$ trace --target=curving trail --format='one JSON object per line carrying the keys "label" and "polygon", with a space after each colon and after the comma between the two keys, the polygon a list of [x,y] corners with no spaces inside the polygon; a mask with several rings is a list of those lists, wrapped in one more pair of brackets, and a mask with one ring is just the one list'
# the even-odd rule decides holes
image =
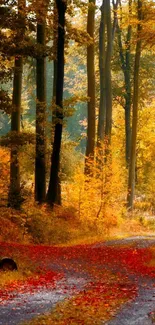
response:
{"label": "curving trail", "polygon": [[[109,262],[106,255],[104,256],[102,251],[113,252],[108,249],[114,248],[114,254],[116,253],[115,249],[125,245],[128,247],[143,248],[152,246],[155,247],[155,237],[133,237],[125,239],[110,241],[93,245],[87,246],[86,250],[80,248],[81,252],[73,257],[71,252],[69,255],[65,255],[68,250],[67,247],[62,251],[64,255],[60,256],[56,262],[52,261],[48,261],[48,268],[53,271],[65,273],[63,278],[55,280],[55,284],[53,287],[43,286],[35,290],[21,293],[16,292],[16,295],[10,299],[3,302],[0,306],[0,325],[18,325],[22,322],[47,312],[59,302],[66,298],[70,298],[77,295],[82,289],[83,291],[89,281],[96,281],[87,270],[88,267],[93,269],[94,265],[98,272],[108,270],[114,274],[118,274],[123,277],[128,277],[129,281],[138,288],[138,294],[133,300],[125,304],[117,314],[108,322],[101,322],[101,324],[112,325],[149,325],[153,324],[153,319],[152,315],[155,310],[155,279],[141,274],[132,270],[132,268],[126,266],[125,261],[122,265],[119,259],[113,257],[112,255],[113,260]],[[102,255],[98,259],[98,254]],[[105,259],[101,259],[103,255]],[[88,264],[86,268],[84,267]]]}
{"label": "curving trail", "polygon": [[[150,278],[139,275],[129,274],[128,272],[129,279],[133,282],[137,284],[138,292],[136,298],[124,305],[118,313],[114,318],[107,322],[102,322],[102,324],[111,325],[150,325],[155,324],[155,280]],[[120,240],[112,241],[107,243],[107,245],[113,245],[134,244],[135,247],[140,248],[155,246],[155,238],[152,236],[148,237],[144,236],[143,237],[138,236]],[[126,268],[122,269],[122,273],[127,272]],[[114,270],[116,266],[112,269]]]}

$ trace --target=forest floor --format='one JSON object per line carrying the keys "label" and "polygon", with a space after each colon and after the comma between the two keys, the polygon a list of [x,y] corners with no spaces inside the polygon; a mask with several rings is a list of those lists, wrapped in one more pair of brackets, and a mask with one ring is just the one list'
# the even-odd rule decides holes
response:
{"label": "forest floor", "polygon": [[[84,325],[97,325],[101,324],[116,325],[149,325],[155,323],[155,236],[140,236],[129,238],[98,243],[87,245],[80,245],[68,247],[41,246],[25,245],[9,243],[0,243],[0,256],[9,256],[14,258],[19,266],[19,271],[11,275],[7,273],[1,275],[0,288],[0,325],[16,325],[20,324],[45,325],[75,325],[79,324]],[[19,273],[23,275],[18,278]],[[5,277],[4,282],[1,280]]]}

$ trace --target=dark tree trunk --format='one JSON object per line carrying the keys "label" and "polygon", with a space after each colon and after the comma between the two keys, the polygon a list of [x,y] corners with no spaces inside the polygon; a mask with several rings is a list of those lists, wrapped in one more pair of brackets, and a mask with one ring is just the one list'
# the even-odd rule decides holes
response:
{"label": "dark tree trunk", "polygon": [[128,186],[127,205],[130,210],[133,208],[134,193],[135,185],[135,178],[136,158],[136,146],[137,132],[138,112],[138,104],[139,84],[139,71],[140,65],[141,45],[141,41],[140,36],[142,28],[141,22],[142,20],[142,4],[141,0],[138,0],[138,4],[137,8],[138,12],[138,20],[139,20],[137,28],[137,37],[136,52],[135,56],[134,73],[134,82],[133,103],[133,107],[132,128],[131,148],[131,152],[129,166],[129,171]]}
{"label": "dark tree trunk", "polygon": [[51,165],[50,178],[48,190],[47,195],[47,201],[52,207],[57,201],[57,193],[59,174],[60,159],[61,143],[62,134],[63,114],[63,95],[64,73],[64,54],[65,32],[65,21],[66,3],[62,0],[56,0],[57,7],[58,13],[58,33],[57,56],[57,69],[56,92],[56,107],[57,105],[56,111],[55,132],[54,137],[53,150],[51,158]]}
{"label": "dark tree trunk", "polygon": [[[58,15],[57,10],[56,1],[54,1],[54,19],[53,23],[54,27],[53,32],[53,36],[54,54],[54,59],[53,66],[54,70],[53,79],[53,104],[54,106],[52,118],[52,145],[53,147],[54,139],[55,126],[56,118],[56,112],[55,108],[56,100],[56,94],[57,76],[57,46],[58,28]],[[57,189],[56,204],[61,205],[61,181],[59,173],[60,171],[60,167],[59,165],[58,180],[57,185]]]}
{"label": "dark tree trunk", "polygon": [[[118,0],[115,1],[113,0],[114,14],[113,23],[112,27],[111,20],[111,13],[110,2],[107,0],[103,0],[103,3],[101,7],[101,18],[99,32],[99,60],[100,82],[100,94],[99,117],[98,122],[97,145],[99,149],[100,147],[99,154],[99,158],[97,158],[99,165],[99,169],[103,164],[103,146],[100,146],[100,144],[103,144],[106,135],[109,145],[111,141],[112,115],[112,98],[111,75],[111,65],[112,47],[114,39],[115,32],[117,24],[117,14]],[[107,43],[105,39],[106,33],[105,33],[107,28]],[[108,153],[107,149],[104,154]],[[106,145],[106,141],[104,144]]]}
{"label": "dark tree trunk", "polygon": [[[23,58],[20,56],[16,56],[15,59],[14,69],[13,88],[12,108],[11,115],[11,128],[12,136],[14,136],[14,140],[13,140],[11,145],[10,164],[10,183],[8,199],[8,205],[13,208],[20,209],[21,204],[22,200],[21,194],[20,177],[19,154],[19,149],[18,144],[15,144],[15,136],[19,137],[20,128],[21,106],[22,83],[23,62]],[[22,21],[21,28],[17,34],[17,38],[18,42],[22,42],[25,29],[25,23],[24,25],[25,19],[25,0],[18,0],[18,20]]]}
{"label": "dark tree trunk", "polygon": [[90,174],[91,172],[91,162],[92,164],[94,160],[95,140],[95,64],[94,60],[95,58],[94,41],[94,37],[95,15],[95,0],[89,0],[88,14],[87,19],[87,33],[91,36],[92,40],[91,44],[87,46],[87,85],[88,83],[87,93],[88,97],[89,97],[87,114],[88,118],[87,117],[88,122],[87,131],[87,140],[86,151],[85,170],[85,174]]}
{"label": "dark tree trunk", "polygon": [[[106,88],[106,119],[105,134],[108,148],[111,143],[111,139],[112,121],[112,95],[111,76],[111,66],[112,46],[112,32],[111,15],[111,11],[110,0],[105,0],[106,23],[107,25],[107,46],[106,57],[105,68]],[[107,153],[109,151],[108,149]]]}
{"label": "dark tree trunk", "polygon": [[129,165],[130,156],[131,140],[131,127],[130,123],[131,117],[131,87],[130,90],[126,93],[125,104],[125,129],[126,143],[125,148],[126,160],[127,168]]}
{"label": "dark tree trunk", "polygon": [[[54,72],[53,89],[53,102],[54,106],[55,108],[56,101],[56,88],[57,72],[57,61],[55,58],[54,63]],[[60,174],[60,166],[59,164],[58,180],[57,185],[57,190],[56,201],[55,203],[59,205],[61,205],[61,180],[59,172]],[[54,143],[54,137],[56,121],[56,112],[54,107],[52,119],[52,147]],[[60,165],[60,162],[59,163]]]}
{"label": "dark tree trunk", "polygon": [[[35,169],[35,200],[40,203],[44,202],[45,198],[46,190],[46,156],[45,151],[46,151],[45,128],[46,118],[45,114],[46,106],[46,75],[45,77],[46,69],[46,60],[42,53],[37,57],[36,68],[36,93],[37,97],[36,108],[36,146]],[[40,19],[37,25],[37,45],[45,46],[46,41],[46,37],[45,33],[46,27],[45,22]]]}
{"label": "dark tree trunk", "polygon": [[[124,75],[125,89],[125,96],[124,94],[125,102],[125,107],[124,105],[125,113],[125,130],[126,144],[125,149],[126,163],[128,168],[130,156],[131,140],[131,128],[130,124],[131,116],[131,64],[130,60],[131,54],[130,43],[131,39],[132,27],[129,23],[127,34],[126,37],[126,49],[125,54],[124,56],[122,41],[122,32],[117,19],[117,32],[118,38],[119,52],[122,70]],[[131,10],[132,0],[129,0],[129,17],[131,14]]]}
{"label": "dark tree trunk", "polygon": [[98,125],[97,140],[97,144],[99,148],[104,139],[105,130],[106,110],[106,101],[105,86],[106,82],[105,75],[105,58],[106,54],[105,47],[105,4],[103,0],[103,3],[101,7],[101,18],[99,32],[99,62],[100,82],[100,97],[99,110]]}
{"label": "dark tree trunk", "polygon": [[[13,135],[14,133],[14,138],[19,135],[20,129],[20,124],[21,102],[22,80],[23,61],[22,57],[16,57],[15,60],[14,72],[13,87],[13,98],[12,102],[11,123],[11,131]],[[18,145],[14,144],[14,140],[11,146],[10,168],[10,184],[8,201],[8,205],[11,207],[19,209],[21,204],[21,197],[20,176],[19,155],[19,150]]]}
{"label": "dark tree trunk", "polygon": [[[130,124],[131,116],[131,65],[130,61],[131,53],[130,45],[132,28],[130,24],[129,23],[128,30],[126,40],[126,44],[125,63],[124,77],[125,81],[125,88],[126,92],[125,97],[125,124],[126,144],[126,160],[127,166],[128,168],[130,158],[131,138],[131,128]],[[131,10],[132,0],[129,0],[129,17],[131,14]]]}

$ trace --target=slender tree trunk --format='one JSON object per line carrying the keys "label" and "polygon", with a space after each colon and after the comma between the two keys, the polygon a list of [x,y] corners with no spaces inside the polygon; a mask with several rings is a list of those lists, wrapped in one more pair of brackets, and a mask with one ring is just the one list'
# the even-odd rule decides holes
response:
{"label": "slender tree trunk", "polygon": [[[55,131],[56,115],[55,107],[56,101],[56,94],[57,76],[57,40],[58,34],[57,36],[58,28],[58,17],[57,10],[56,1],[54,1],[54,19],[53,23],[54,25],[53,38],[53,42],[55,54],[53,68],[54,68],[53,81],[53,102],[54,106],[52,120],[52,146],[54,141],[54,136],[53,136]],[[59,165],[58,180],[57,185],[57,189],[56,204],[61,205],[61,186],[60,171],[60,167]]]}
{"label": "slender tree trunk", "polygon": [[60,159],[61,143],[62,134],[63,112],[63,95],[64,73],[64,60],[65,26],[65,21],[66,3],[62,0],[56,0],[57,7],[58,13],[58,33],[57,56],[57,69],[56,92],[56,107],[57,105],[56,114],[55,130],[54,139],[53,150],[51,158],[51,165],[50,178],[48,190],[47,195],[47,201],[52,207],[57,201],[57,193],[59,174]]}
{"label": "slender tree trunk", "polygon": [[56,96],[56,89],[57,73],[57,49],[58,33],[58,15],[56,3],[56,0],[54,0],[54,5],[53,12],[54,10],[53,25],[53,40],[54,56],[54,63],[53,67],[54,66],[53,83],[53,100],[55,104]]}
{"label": "slender tree trunk", "polygon": [[[54,63],[54,72],[53,89],[53,101],[55,107],[56,101],[56,89],[57,73],[57,61],[55,58]],[[58,177],[57,190],[56,201],[55,203],[59,205],[61,205],[61,186],[60,169],[60,161],[59,164],[59,168]],[[53,136],[55,132],[56,119],[56,115],[54,114],[57,113],[53,111],[52,122],[52,146],[54,142],[54,136]]]}
{"label": "slender tree trunk", "polygon": [[106,101],[105,86],[106,82],[105,75],[105,58],[106,54],[105,43],[105,1],[103,0],[103,2],[101,8],[101,18],[99,32],[99,62],[100,82],[100,94],[99,113],[98,122],[97,141],[97,146],[100,147],[100,144],[103,143],[105,131],[106,111]]}
{"label": "slender tree trunk", "polygon": [[[125,124],[126,144],[126,158],[127,168],[129,165],[130,156],[131,142],[131,128],[130,124],[131,116],[131,61],[131,48],[130,44],[131,38],[132,28],[131,24],[129,24],[127,33],[126,42],[126,51],[125,56],[126,68],[124,72],[125,84],[126,93],[125,100]],[[131,16],[131,12],[132,0],[129,0],[129,16]]]}
{"label": "slender tree trunk", "polygon": [[[18,138],[20,131],[21,104],[22,84],[23,61],[23,58],[20,56],[16,56],[15,59],[14,69],[13,88],[12,110],[11,115],[11,125],[12,139],[11,143],[10,166],[10,184],[8,200],[8,205],[13,208],[20,209],[21,204],[22,200],[21,194],[20,177],[19,154],[19,149],[18,145],[15,140],[16,136]],[[23,39],[23,37],[25,30],[25,19],[24,15],[25,11],[25,0],[18,0],[18,19],[22,22],[21,29],[18,31],[17,38],[20,43]]]}
{"label": "slender tree trunk", "polygon": [[138,20],[139,20],[137,28],[137,37],[136,52],[135,56],[134,73],[134,82],[133,103],[133,107],[132,128],[131,149],[129,168],[128,188],[127,203],[128,208],[131,209],[133,208],[134,193],[135,185],[135,177],[136,157],[136,146],[137,132],[138,112],[138,103],[139,83],[139,72],[140,64],[141,46],[141,42],[140,35],[142,28],[141,24],[142,16],[142,4],[141,0],[138,0],[137,11],[138,9]]}
{"label": "slender tree trunk", "polygon": [[[103,151],[102,146],[100,147],[99,143],[103,143],[104,137],[106,133],[110,145],[111,139],[112,115],[112,100],[111,77],[111,66],[112,46],[114,39],[115,32],[117,24],[117,14],[118,0],[115,1],[113,0],[114,17],[113,22],[113,27],[111,21],[111,11],[110,4],[107,0],[103,0],[103,3],[101,9],[101,17],[99,33],[99,60],[100,82],[100,102],[99,109],[98,132],[98,140],[97,145],[100,149],[99,154],[100,158],[103,156]],[[105,44],[105,36],[107,27],[107,48]],[[103,163],[103,157],[102,161],[98,158],[100,167]]]}
{"label": "slender tree trunk", "polygon": [[110,0],[105,0],[106,22],[107,20],[107,44],[106,59],[105,68],[106,88],[106,119],[105,134],[108,147],[111,143],[111,139],[112,121],[112,95],[111,76],[111,66],[112,46],[112,32],[111,15],[111,11]]}
{"label": "slender tree trunk", "polygon": [[113,19],[112,34],[112,46],[113,44],[114,39],[115,35],[115,34],[117,27],[117,22],[118,20],[117,15],[117,11],[119,3],[120,0],[116,0],[116,3],[115,0],[112,0],[113,8],[113,12],[114,10],[113,15]]}
{"label": "slender tree trunk", "polygon": [[[131,128],[130,124],[131,116],[131,61],[130,63],[131,59],[130,60],[131,54],[130,43],[131,39],[132,27],[129,23],[127,34],[126,37],[126,49],[125,54],[124,56],[122,41],[122,31],[120,27],[119,28],[118,19],[117,22],[117,32],[118,38],[119,52],[122,70],[124,75],[125,88],[125,92],[124,96],[125,100],[125,107],[124,105],[125,113],[125,133],[126,141],[125,152],[127,168],[129,165],[130,154],[131,142]],[[131,14],[131,10],[132,0],[129,0],[129,18]]]}
{"label": "slender tree trunk", "polygon": [[128,93],[127,96],[125,104],[125,140],[126,142],[125,147],[126,163],[127,168],[129,165],[130,154],[131,146],[131,127],[130,123],[131,117],[131,93]]}
{"label": "slender tree trunk", "polygon": [[87,33],[91,36],[92,40],[91,44],[87,46],[87,78],[88,88],[87,93],[89,98],[88,105],[88,116],[87,137],[86,154],[85,167],[85,174],[90,174],[91,172],[91,162],[93,163],[94,159],[95,141],[95,64],[94,60],[95,56],[94,45],[94,37],[95,15],[95,0],[89,0],[88,12],[87,21]]}
{"label": "slender tree trunk", "polygon": [[55,109],[56,101],[56,92],[57,74],[57,40],[58,34],[57,36],[58,30],[58,15],[57,11],[56,0],[54,2],[53,9],[54,13],[53,22],[53,46],[54,50],[53,71],[53,86],[52,105],[53,103],[52,112],[52,144],[53,146],[54,138],[55,123],[56,119],[56,107]]}
{"label": "slender tree trunk", "polygon": [[[46,153],[45,155],[46,150],[45,129],[46,117],[45,113],[46,109],[46,60],[42,53],[38,55],[36,63],[36,93],[37,97],[36,108],[36,146],[35,169],[35,200],[40,203],[44,202],[45,198],[46,190]],[[45,18],[41,19],[39,16],[39,20],[37,24],[37,44],[43,47],[46,43],[46,29]]]}

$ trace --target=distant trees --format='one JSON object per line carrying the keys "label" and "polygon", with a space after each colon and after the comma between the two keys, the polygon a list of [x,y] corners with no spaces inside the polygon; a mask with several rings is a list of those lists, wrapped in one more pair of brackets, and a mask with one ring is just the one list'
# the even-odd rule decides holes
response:
{"label": "distant trees", "polygon": [[[34,177],[35,187],[34,191],[35,201],[40,204],[45,202],[51,206],[61,203],[60,183],[63,179],[61,181],[61,155],[63,128],[70,114],[70,107],[74,123],[72,127],[74,133],[74,139],[78,138],[76,130],[81,128],[81,137],[86,147],[86,153],[83,160],[84,178],[93,177],[95,162],[101,173],[106,170],[108,176],[110,169],[107,157],[109,152],[111,166],[117,155],[122,155],[124,159],[122,165],[126,174],[129,167],[127,206],[132,209],[133,204],[135,181],[136,142],[138,115],[138,107],[146,99],[144,94],[139,98],[139,90],[145,87],[141,72],[145,74],[146,69],[145,55],[143,55],[141,43],[148,41],[151,47],[154,43],[152,38],[153,32],[148,22],[153,21],[152,8],[154,4],[146,2],[144,7],[142,0],[138,0],[134,3],[130,0],[126,3],[116,0],[103,0],[100,7],[101,16],[95,15],[98,4],[94,0],[90,0],[86,3],[73,2],[71,6],[67,6],[67,0],[43,1],[36,2],[32,1],[18,0],[18,11],[15,3],[8,0],[0,8],[0,64],[1,68],[0,75],[1,84],[0,95],[0,108],[1,112],[9,115],[11,123],[11,130],[6,141],[10,148],[10,179],[8,205],[14,208],[21,208],[22,196],[20,176],[20,153],[21,145],[32,141],[24,133],[20,131],[21,117],[22,82],[27,72],[22,73],[24,64],[28,65],[32,58],[35,63],[30,69],[34,76],[33,103],[33,113],[29,111],[29,117],[35,126],[35,137],[33,163],[35,168]],[[113,145],[115,136],[121,130],[122,153]],[[115,123],[115,115],[119,110],[125,112],[119,123]],[[32,98],[29,88],[30,84],[26,83],[27,102]],[[64,79],[65,55],[67,60],[66,69],[71,71],[66,75],[67,83]],[[141,51],[145,69],[140,69],[140,59]],[[11,87],[7,84],[11,76],[13,81],[13,90],[11,95]],[[80,94],[83,95],[84,109],[79,105]],[[142,13],[144,9],[145,19],[143,23],[143,34],[141,33],[142,25]],[[73,95],[71,99],[64,100],[65,90],[68,96]],[[74,120],[74,106],[77,102],[76,118]],[[69,58],[69,51],[72,51],[72,67]],[[51,109],[52,120],[48,118],[48,109]],[[82,87],[76,77],[82,76]],[[76,17],[81,23],[80,27],[76,26]],[[51,93],[47,92],[46,86],[50,84]],[[111,185],[105,176],[103,183]],[[53,75],[49,79],[49,65]],[[151,81],[149,86],[153,97]],[[107,190],[101,193],[107,196]],[[66,90],[68,81],[68,93]],[[0,142],[4,144],[4,138]],[[50,160],[47,154],[51,155]],[[36,116],[34,112],[36,106]],[[113,3],[113,12],[111,7]],[[50,66],[47,59],[49,58]],[[123,124],[124,134],[122,129]]]}

